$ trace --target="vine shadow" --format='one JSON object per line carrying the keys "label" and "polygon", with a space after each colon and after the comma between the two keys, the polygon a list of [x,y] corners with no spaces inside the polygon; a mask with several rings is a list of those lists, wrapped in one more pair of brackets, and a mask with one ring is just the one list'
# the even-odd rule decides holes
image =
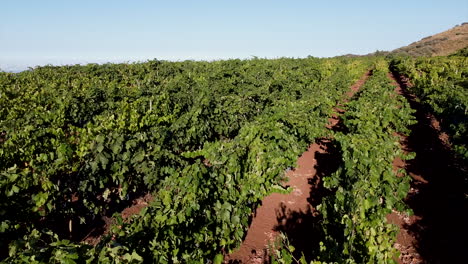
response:
{"label": "vine shadow", "polygon": [[406,162],[406,172],[414,177],[410,185],[414,191],[409,193],[405,201],[419,219],[403,226],[416,240],[414,246],[424,263],[465,263],[468,259],[467,247],[468,243],[468,226],[467,185],[466,178],[468,171],[465,163],[457,159],[452,150],[441,141],[438,131],[432,126],[430,113],[424,107],[408,90],[406,79],[394,72],[393,75],[402,88],[402,94],[408,101],[412,109],[416,110],[415,116],[418,122],[410,127],[411,133],[405,142],[409,151],[417,153],[415,159]]}

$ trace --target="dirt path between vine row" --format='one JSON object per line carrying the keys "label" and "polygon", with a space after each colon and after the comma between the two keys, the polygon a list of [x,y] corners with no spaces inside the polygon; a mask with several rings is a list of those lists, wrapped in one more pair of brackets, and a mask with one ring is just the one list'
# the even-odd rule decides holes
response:
{"label": "dirt path between vine row", "polygon": [[418,123],[410,127],[412,133],[407,137],[400,137],[403,151],[416,153],[416,158],[406,162],[399,159],[394,161],[394,168],[403,168],[412,177],[411,188],[405,200],[406,204],[413,210],[414,215],[408,216],[395,212],[387,217],[390,222],[396,224],[400,227],[395,246],[401,253],[398,262],[404,264],[435,263],[468,263],[468,227],[466,183],[464,178],[468,172],[466,167],[459,163],[451,151],[448,142],[448,136],[442,132],[438,121],[434,116],[427,113],[413,95],[408,92],[407,87],[408,83],[406,79],[396,74],[389,74],[389,78],[394,79],[396,87],[395,91],[407,99],[411,107],[416,110],[415,115]]}
{"label": "dirt path between vine row", "polygon": [[[337,169],[341,158],[336,156],[330,141],[326,139],[319,139],[313,144],[309,146],[308,150],[301,155],[297,162],[298,167],[285,173],[289,180],[285,185],[290,187],[294,190],[288,194],[274,193],[264,198],[256,211],[244,241],[236,251],[225,257],[225,263],[267,263],[269,255],[268,248],[274,241],[280,231],[286,234],[290,242],[296,249],[294,253],[299,254],[304,253],[307,259],[311,259],[313,251],[310,246],[318,243],[317,229],[318,225],[317,213],[314,207],[320,203],[324,192],[320,180],[322,176],[328,175]],[[370,70],[346,92],[346,101],[354,95],[371,75]],[[329,120],[328,129],[340,129],[339,114],[344,112],[340,104],[334,108],[336,113]]]}

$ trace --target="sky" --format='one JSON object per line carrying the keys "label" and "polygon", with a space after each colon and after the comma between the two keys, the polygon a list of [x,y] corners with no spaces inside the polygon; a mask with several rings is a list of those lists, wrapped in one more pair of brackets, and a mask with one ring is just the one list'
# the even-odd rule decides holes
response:
{"label": "sky", "polygon": [[446,30],[464,22],[468,22],[468,0],[463,0],[347,1],[252,0],[248,1],[238,0],[199,1],[92,0],[67,1],[61,0],[0,0],[0,69],[4,71],[18,71],[39,65],[51,64],[56,65],[94,63],[144,61],[152,59],[169,60],[211,60],[235,58],[251,58],[255,56],[263,58],[292,57],[329,57],[347,54],[365,54],[379,50],[390,50],[407,45],[422,38]]}

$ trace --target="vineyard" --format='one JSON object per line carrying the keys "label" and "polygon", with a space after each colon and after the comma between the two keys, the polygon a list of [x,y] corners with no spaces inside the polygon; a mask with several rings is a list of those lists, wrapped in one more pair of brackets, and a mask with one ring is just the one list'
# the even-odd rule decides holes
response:
{"label": "vineyard", "polygon": [[458,56],[414,59],[402,58],[395,60],[392,64],[393,70],[398,72],[410,78],[412,84],[409,90],[419,97],[424,106],[438,118],[444,131],[446,131],[452,140],[453,148],[463,159],[468,160],[468,94],[467,90],[468,86],[468,57],[466,56]]}
{"label": "vineyard", "polygon": [[[403,168],[395,169],[394,160],[412,160],[416,154],[403,148],[402,137],[408,137],[417,121],[414,110],[405,96],[397,93],[388,74],[392,72],[408,81],[408,92],[416,96],[426,111],[440,120],[440,130],[447,134],[447,144],[460,168],[468,168],[468,58],[461,55],[434,58],[384,57],[228,60],[209,62],[185,61],[181,62],[151,61],[145,63],[74,66],[45,66],[18,73],[0,73],[0,262],[9,263],[221,263],[242,244],[256,211],[265,197],[273,193],[289,193],[287,171],[295,168],[299,156],[318,139],[329,139],[339,158],[337,169],[321,179],[324,196],[316,207],[318,223],[313,229],[319,241],[312,243],[307,253],[295,251],[285,238],[270,254],[268,261],[275,263],[396,263],[400,254],[395,244],[399,227],[386,221],[392,211],[409,216],[412,210],[404,201],[410,191],[412,178]],[[344,108],[340,116],[340,129],[326,128],[331,116],[336,115],[336,106]],[[371,75],[351,98],[346,97],[351,86],[369,71]]]}

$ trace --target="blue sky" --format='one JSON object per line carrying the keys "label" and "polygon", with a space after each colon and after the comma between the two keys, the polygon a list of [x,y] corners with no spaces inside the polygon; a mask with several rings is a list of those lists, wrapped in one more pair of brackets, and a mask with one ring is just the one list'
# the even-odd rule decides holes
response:
{"label": "blue sky", "polygon": [[468,0],[422,1],[418,0],[368,1],[296,1],[292,0],[248,1],[182,1],[96,0],[92,1],[18,0],[2,0],[0,7],[0,69],[16,71],[37,65],[52,64],[57,65],[74,63],[140,61],[156,58],[165,60],[247,58],[254,56],[272,58],[278,57],[335,56],[349,53],[364,54],[378,50],[391,50],[468,21]]}

